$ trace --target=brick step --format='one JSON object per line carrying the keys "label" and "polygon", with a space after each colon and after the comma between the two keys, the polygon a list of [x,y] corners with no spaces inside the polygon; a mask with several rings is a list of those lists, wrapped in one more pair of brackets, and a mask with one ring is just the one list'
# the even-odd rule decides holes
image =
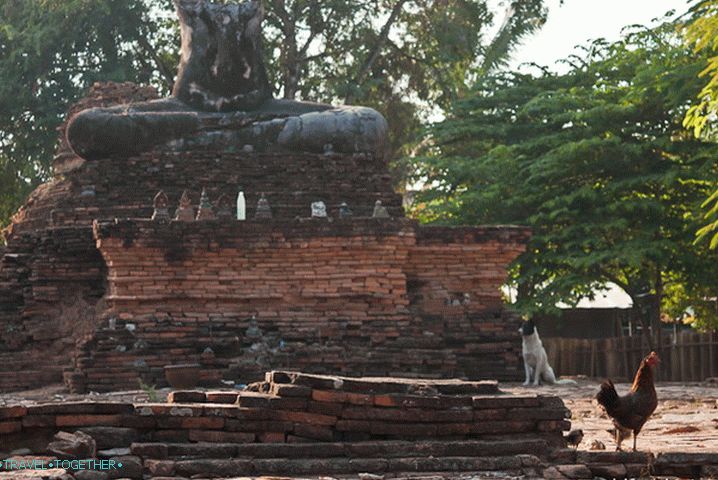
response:
{"label": "brick step", "polygon": [[550,453],[548,460],[552,466],[548,467],[547,471],[550,476],[556,472],[572,477],[576,472],[583,472],[586,478],[599,477],[620,479],[641,478],[648,472],[660,477],[699,478],[718,478],[718,453],[681,453],[677,452],[661,453],[656,456],[649,452],[577,451],[570,449],[558,449]]}
{"label": "brick step", "polygon": [[266,381],[271,384],[288,384],[308,387],[313,389],[330,390],[338,390],[349,393],[370,394],[407,394],[422,390],[430,389],[439,395],[471,395],[494,394],[499,392],[498,383],[494,381],[471,382],[458,380],[434,380],[418,381],[414,379],[388,378],[377,378],[367,377],[359,378],[319,375],[282,371],[272,371],[267,374]]}
{"label": "brick step", "polygon": [[132,443],[131,454],[146,458],[161,460],[249,458],[260,459],[285,458],[295,459],[358,458],[444,457],[463,456],[469,457],[504,456],[523,454],[543,455],[549,450],[545,440],[524,439],[513,441],[421,441],[417,442],[399,441],[380,441],[348,443],[322,443],[268,444],[249,443],[243,444],[221,443]]}
{"label": "brick step", "polygon": [[519,474],[525,469],[537,469],[541,462],[539,458],[531,455],[515,455],[513,456],[478,457],[469,456],[435,457],[354,458],[308,459],[219,459],[169,460],[145,460],[145,470],[155,477],[181,476],[187,478],[200,475],[204,478],[231,477],[254,475],[327,475],[368,473],[373,474],[421,472],[497,472]]}

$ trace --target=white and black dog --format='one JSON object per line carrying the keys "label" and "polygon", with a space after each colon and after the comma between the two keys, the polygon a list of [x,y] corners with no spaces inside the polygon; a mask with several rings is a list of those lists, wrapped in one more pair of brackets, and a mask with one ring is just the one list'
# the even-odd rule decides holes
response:
{"label": "white and black dog", "polygon": [[540,338],[535,324],[532,319],[528,319],[519,330],[522,335],[522,353],[526,375],[524,385],[526,386],[531,384],[533,374],[533,385],[537,386],[542,382],[548,384],[571,385],[576,385],[575,381],[566,379],[562,380],[557,380],[554,372],[548,361],[547,355]]}

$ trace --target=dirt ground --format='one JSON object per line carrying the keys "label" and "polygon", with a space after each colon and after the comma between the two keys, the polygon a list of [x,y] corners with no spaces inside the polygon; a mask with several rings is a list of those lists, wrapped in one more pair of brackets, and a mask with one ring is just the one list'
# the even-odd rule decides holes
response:
{"label": "dirt ground", "polygon": [[[718,382],[706,382],[687,384],[665,383],[657,385],[659,405],[654,415],[647,423],[638,439],[638,450],[656,453],[665,452],[718,452]],[[525,387],[518,383],[503,383],[499,385],[503,391],[518,394],[534,393],[560,396],[572,413],[572,429],[582,428],[585,436],[579,450],[589,450],[595,439],[602,442],[609,451],[615,449],[615,442],[607,431],[613,425],[593,399],[599,387],[598,381],[578,379],[578,386],[557,386]],[[37,390],[0,395],[0,406],[4,405],[85,400],[89,399],[100,400],[127,401],[141,403],[150,401],[146,392],[139,391],[89,395],[68,395],[60,385]],[[153,392],[153,400],[164,400],[169,390],[165,389]],[[630,388],[630,384],[615,384],[620,394],[625,393]],[[630,448],[633,444],[631,439],[624,441],[624,448]]]}
{"label": "dirt ground", "polygon": [[[718,453],[718,383],[705,382],[684,384],[664,383],[656,385],[659,402],[658,408],[651,419],[647,422],[638,438],[638,450],[656,453],[665,452],[709,452]],[[600,382],[578,379],[578,387],[566,386],[557,386],[525,387],[519,384],[501,384],[502,390],[516,394],[527,393],[548,394],[560,396],[572,413],[572,429],[583,429],[584,437],[579,449],[588,451],[595,440],[603,443],[607,450],[615,450],[615,442],[607,430],[613,427],[611,421],[602,411],[600,407],[593,398],[599,389]],[[616,384],[619,395],[630,390],[630,384]],[[632,438],[623,442],[623,449],[632,448]]]}

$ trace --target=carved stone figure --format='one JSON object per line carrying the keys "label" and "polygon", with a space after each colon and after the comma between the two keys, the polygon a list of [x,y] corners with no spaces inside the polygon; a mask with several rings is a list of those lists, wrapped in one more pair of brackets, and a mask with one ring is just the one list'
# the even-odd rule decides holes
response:
{"label": "carved stone figure", "polygon": [[257,208],[255,214],[255,218],[260,219],[271,219],[272,215],[271,208],[267,199],[264,193],[262,193],[258,201]]}
{"label": "carved stone figure", "polygon": [[339,207],[339,217],[342,218],[346,218],[350,217],[354,214],[353,213],[346,202],[342,202]]}
{"label": "carved stone figure", "polygon": [[191,203],[191,200],[187,191],[185,190],[183,193],[179,203],[179,207],[177,209],[175,213],[175,220],[185,222],[191,222],[195,220],[195,216],[194,209]]}
{"label": "carved stone figure", "polygon": [[311,214],[312,218],[327,218],[327,211],[325,203],[321,201],[311,203]]}
{"label": "carved stone figure", "polygon": [[168,222],[170,221],[169,206],[169,201],[167,195],[161,190],[154,198],[153,202],[154,210],[152,218],[153,221]]}
{"label": "carved stone figure", "polygon": [[375,218],[390,218],[390,214],[388,212],[387,208],[383,206],[381,201],[377,200],[374,207],[373,216]]}
{"label": "carved stone figure", "polygon": [[261,1],[250,1],[238,4],[213,4],[196,0],[175,0],[182,30],[182,55],[179,68],[179,73],[172,95],[198,110],[223,112],[255,110],[272,97],[271,89],[262,59],[260,40],[263,11]]}
{"label": "carved stone figure", "polygon": [[233,200],[227,194],[223,194],[216,200],[217,211],[216,215],[218,219],[227,221],[228,220],[234,220],[233,207]]}
{"label": "carved stone figure", "polygon": [[77,154],[86,159],[94,159],[118,154],[133,155],[160,145],[167,149],[182,150],[196,148],[230,149],[242,144],[247,152],[280,151],[325,153],[328,144],[335,153],[371,153],[382,157],[386,149],[387,123],[377,111],[363,107],[341,107],[273,98],[262,58],[261,27],[264,12],[260,0],[214,4],[204,0],[174,0],[181,25],[182,49],[178,76],[171,98],[108,108],[96,108],[82,111],[71,120],[67,133],[68,142]]}
{"label": "carved stone figure", "polygon": [[216,218],[213,209],[213,207],[209,199],[206,189],[203,189],[201,195],[200,203],[199,208],[197,214],[196,220],[200,221],[205,220],[213,220]]}

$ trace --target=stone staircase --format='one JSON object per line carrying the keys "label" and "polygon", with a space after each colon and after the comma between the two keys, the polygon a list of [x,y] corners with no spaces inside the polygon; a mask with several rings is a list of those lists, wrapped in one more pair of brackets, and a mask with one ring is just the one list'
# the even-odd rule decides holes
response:
{"label": "stone staircase", "polygon": [[131,445],[131,455],[141,458],[146,472],[153,477],[188,477],[217,478],[267,475],[276,476],[313,476],[369,474],[383,476],[398,476],[429,472],[440,472],[444,475],[465,472],[491,472],[508,476],[537,475],[542,462],[536,453],[547,451],[546,441],[537,440],[521,440],[516,442],[458,441],[426,441],[418,442],[380,441],[349,443],[301,443],[285,445],[277,444],[137,443]]}
{"label": "stone staircase", "polygon": [[[566,446],[561,433],[570,427],[569,413],[559,398],[530,395],[515,396],[502,393],[496,381],[424,380],[401,378],[354,378],[276,371],[268,373],[264,382],[251,385],[249,391],[173,391],[165,403],[65,402],[0,408],[0,450],[14,461],[42,458],[61,467],[64,480],[110,480],[116,478],[228,478],[259,476],[377,478],[414,477],[430,473],[442,478],[457,478],[465,474],[473,478],[537,478],[553,448]],[[87,459],[112,462],[123,467],[107,472],[82,470],[83,464],[66,462]],[[0,471],[0,480],[14,479]],[[42,478],[55,478],[43,472]]]}

